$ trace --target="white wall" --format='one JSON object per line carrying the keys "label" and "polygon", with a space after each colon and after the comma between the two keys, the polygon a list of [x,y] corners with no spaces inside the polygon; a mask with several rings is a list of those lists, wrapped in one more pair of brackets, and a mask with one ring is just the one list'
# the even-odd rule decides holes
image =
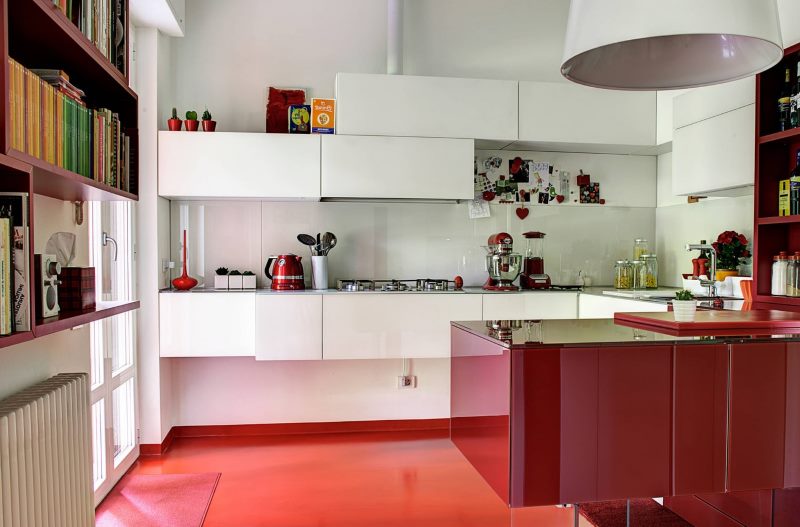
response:
{"label": "white wall", "polygon": [[659,260],[659,280],[661,285],[681,287],[681,274],[691,272],[692,268],[691,259],[697,257],[697,253],[690,253],[684,250],[687,243],[696,243],[705,238],[709,243],[715,241],[719,233],[730,229],[744,234],[752,242],[754,210],[753,212],[753,194],[735,198],[709,198],[693,204],[688,204],[685,197],[674,196],[671,191],[672,165],[672,153],[658,156],[658,207],[656,211],[656,250]]}

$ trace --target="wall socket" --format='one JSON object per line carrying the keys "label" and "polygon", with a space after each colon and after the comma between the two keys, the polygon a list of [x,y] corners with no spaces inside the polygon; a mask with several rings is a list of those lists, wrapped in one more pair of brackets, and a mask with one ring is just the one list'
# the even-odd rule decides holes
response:
{"label": "wall socket", "polygon": [[417,388],[417,377],[414,375],[408,375],[404,376],[397,376],[397,385],[398,389],[402,389]]}

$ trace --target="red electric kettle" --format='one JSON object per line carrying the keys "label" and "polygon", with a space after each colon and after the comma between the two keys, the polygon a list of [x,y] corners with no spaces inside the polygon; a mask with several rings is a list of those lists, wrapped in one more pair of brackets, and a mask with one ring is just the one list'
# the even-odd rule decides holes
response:
{"label": "red electric kettle", "polygon": [[[304,290],[304,274],[301,262],[301,257],[293,254],[285,254],[287,255],[270,256],[267,261],[265,267],[265,273],[267,277],[272,280],[271,287],[272,290]],[[270,268],[273,261],[276,263],[270,273]]]}

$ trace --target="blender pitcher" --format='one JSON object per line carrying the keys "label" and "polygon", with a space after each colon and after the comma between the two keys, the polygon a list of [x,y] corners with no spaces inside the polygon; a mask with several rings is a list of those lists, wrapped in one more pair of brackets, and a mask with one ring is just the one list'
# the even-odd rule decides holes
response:
{"label": "blender pitcher", "polygon": [[549,289],[551,285],[550,277],[544,272],[543,243],[545,233],[534,231],[523,233],[523,235],[526,239],[527,245],[525,256],[523,262],[523,270],[521,274],[520,284],[522,289]]}

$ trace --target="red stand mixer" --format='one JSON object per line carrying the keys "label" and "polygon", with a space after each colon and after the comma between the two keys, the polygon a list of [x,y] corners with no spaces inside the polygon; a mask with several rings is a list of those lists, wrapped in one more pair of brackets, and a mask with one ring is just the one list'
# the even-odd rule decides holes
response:
{"label": "red stand mixer", "polygon": [[547,289],[551,288],[551,278],[544,272],[543,243],[545,233],[534,231],[530,231],[523,234],[527,241],[527,247],[523,263],[523,268],[520,277],[520,285],[522,289]]}
{"label": "red stand mixer", "polygon": [[507,233],[502,232],[490,236],[486,245],[487,255],[485,261],[489,278],[483,286],[483,290],[498,291],[518,291],[519,287],[512,284],[519,275],[522,267],[522,255],[513,252],[513,238]]}

